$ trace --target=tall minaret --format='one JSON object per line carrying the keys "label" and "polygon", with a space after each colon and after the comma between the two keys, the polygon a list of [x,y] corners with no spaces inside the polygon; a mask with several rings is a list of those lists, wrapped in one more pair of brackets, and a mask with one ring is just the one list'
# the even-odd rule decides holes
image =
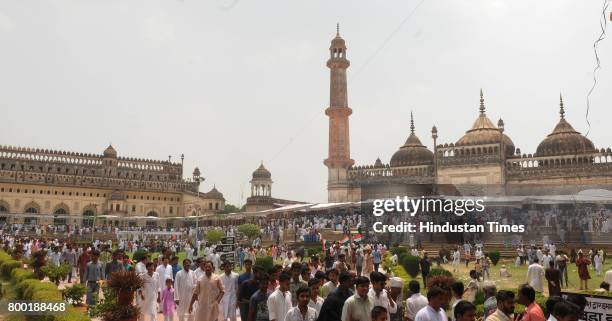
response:
{"label": "tall minaret", "polygon": [[352,109],[348,107],[346,70],[351,63],[346,59],[346,48],[345,41],[339,36],[339,26],[337,26],[337,32],[336,37],[332,40],[330,48],[330,57],[327,62],[327,66],[330,70],[330,104],[325,112],[329,119],[329,143],[328,158],[323,162],[328,168],[328,202],[342,202],[349,201],[348,168],[355,163],[350,157],[349,116],[352,112]]}

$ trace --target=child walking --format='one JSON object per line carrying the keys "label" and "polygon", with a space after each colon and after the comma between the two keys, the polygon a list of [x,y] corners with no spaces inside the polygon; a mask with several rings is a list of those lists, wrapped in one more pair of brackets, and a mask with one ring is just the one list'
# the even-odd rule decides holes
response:
{"label": "child walking", "polygon": [[176,307],[173,285],[173,280],[169,278],[166,281],[166,288],[161,292],[160,297],[162,311],[164,315],[164,321],[172,321],[175,313]]}

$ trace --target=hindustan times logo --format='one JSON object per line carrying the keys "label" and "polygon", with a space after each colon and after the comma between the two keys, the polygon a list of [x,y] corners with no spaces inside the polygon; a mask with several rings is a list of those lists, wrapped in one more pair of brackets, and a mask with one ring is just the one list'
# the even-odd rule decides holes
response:
{"label": "hindustan times logo", "polygon": [[458,198],[454,199],[432,198],[426,198],[424,195],[419,198],[410,198],[407,196],[402,197],[398,196],[394,199],[377,199],[373,201],[373,208],[372,212],[374,216],[381,216],[387,213],[397,212],[398,213],[406,213],[414,217],[418,212],[429,213],[451,213],[457,216],[461,216],[467,213],[474,212],[481,213],[485,211],[484,199],[480,198]]}

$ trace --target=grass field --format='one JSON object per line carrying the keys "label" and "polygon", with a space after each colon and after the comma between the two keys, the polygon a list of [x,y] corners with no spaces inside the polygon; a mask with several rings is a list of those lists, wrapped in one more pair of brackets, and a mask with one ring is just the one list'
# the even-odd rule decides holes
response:
{"label": "grass field", "polygon": [[[527,265],[516,267],[514,261],[515,260],[501,259],[497,266],[491,266],[491,281],[494,281],[498,289],[503,288],[514,288],[521,284],[526,283]],[[603,275],[608,270],[612,268],[612,259],[608,259],[603,268],[603,272],[601,276],[596,276],[595,270],[589,269],[591,277],[588,283],[589,290],[597,289],[603,280]],[[574,263],[568,266],[569,287],[562,290],[578,291],[580,285],[578,276],[577,267]],[[469,280],[469,270],[473,269],[473,264],[472,262],[468,268],[465,267],[465,263],[459,265],[459,270],[454,274],[455,278],[461,280],[466,284]],[[503,279],[499,275],[499,271],[502,265],[505,264],[512,277]],[[442,264],[442,267],[452,272],[452,264]],[[547,283],[544,282],[545,293],[548,294]]]}

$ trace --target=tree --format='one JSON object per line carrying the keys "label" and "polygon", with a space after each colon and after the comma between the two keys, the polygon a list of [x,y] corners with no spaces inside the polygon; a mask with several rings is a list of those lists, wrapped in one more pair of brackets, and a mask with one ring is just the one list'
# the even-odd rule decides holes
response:
{"label": "tree", "polygon": [[243,210],[232,204],[227,204],[226,202],[224,210],[219,213],[225,214],[241,212]]}
{"label": "tree", "polygon": [[261,233],[259,226],[258,226],[254,224],[243,224],[238,227],[238,231],[243,234],[247,236],[249,238],[253,238],[259,236]]}
{"label": "tree", "polygon": [[219,242],[225,235],[224,231],[220,229],[215,229],[207,232],[205,236],[205,239],[211,243],[214,243],[212,244]]}

